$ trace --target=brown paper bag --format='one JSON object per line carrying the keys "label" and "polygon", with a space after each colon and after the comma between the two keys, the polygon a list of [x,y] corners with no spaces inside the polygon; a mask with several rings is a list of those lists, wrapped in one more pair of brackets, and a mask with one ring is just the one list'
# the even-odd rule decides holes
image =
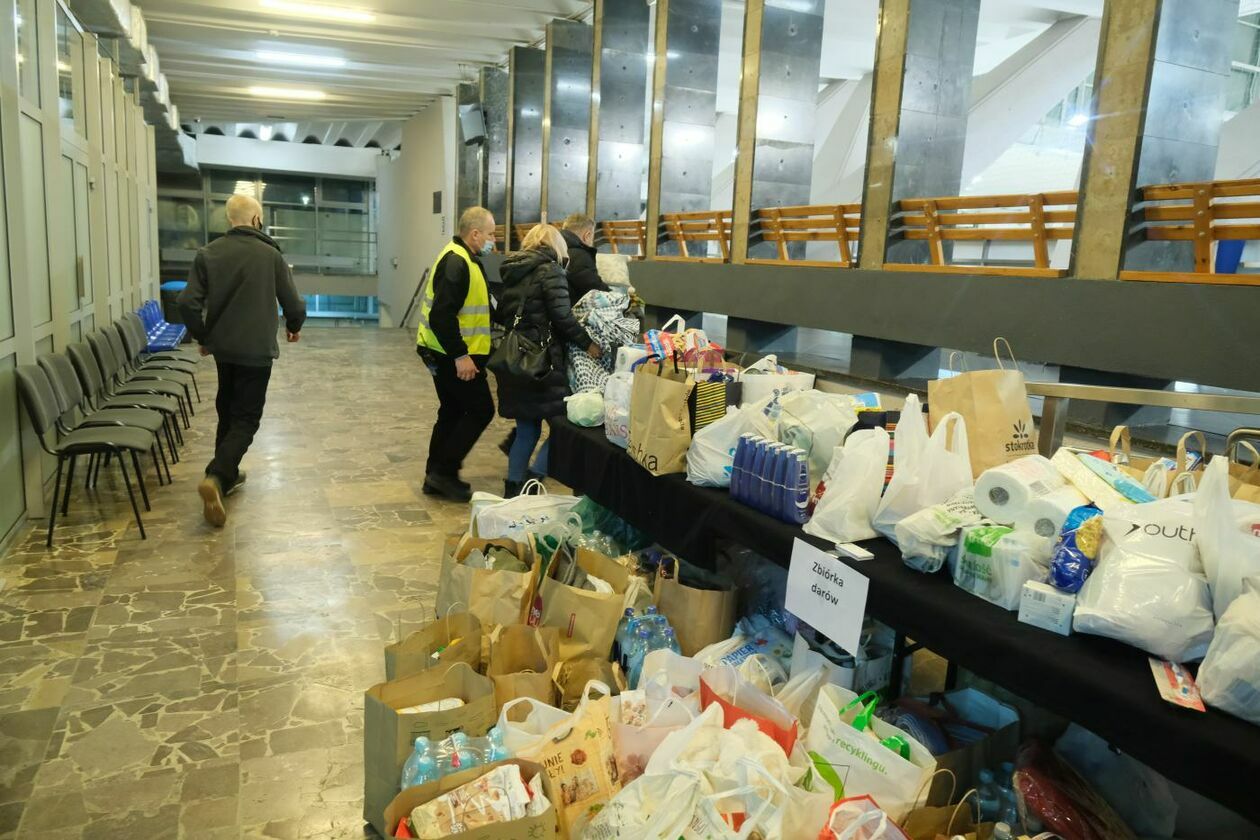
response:
{"label": "brown paper bag", "polygon": [[[426,624],[401,640],[385,648],[386,679],[391,680],[411,675],[435,666],[463,662],[480,672],[482,663],[482,633],[480,621],[471,613],[455,613]],[[440,651],[435,659],[432,654]]]}
{"label": "brown paper bag", "polygon": [[[1230,488],[1232,498],[1260,504],[1260,452],[1249,442],[1242,440],[1229,447]],[[1243,464],[1237,460],[1237,450],[1240,446],[1249,452],[1251,459],[1251,464]]]}
{"label": "brown paper bag", "polygon": [[594,657],[584,657],[579,659],[564,662],[556,669],[554,683],[560,702],[559,708],[571,712],[579,705],[590,682],[595,681],[606,684],[614,697],[626,690],[626,678],[620,666],[604,658]]}
{"label": "brown paper bag", "polygon": [[497,638],[490,640],[487,673],[494,683],[497,710],[510,700],[519,697],[531,697],[549,705],[555,705],[556,693],[553,677],[556,666],[559,662],[559,629],[552,627],[533,627],[522,624],[513,624],[500,627]]}
{"label": "brown paper bag", "polygon": [[[436,603],[437,614],[444,615],[454,607],[460,607],[476,616],[485,627],[519,623],[525,620],[540,566],[539,559],[531,544],[519,543],[509,539],[484,540],[465,535],[447,537],[444,547]],[[492,546],[505,548],[525,563],[529,570],[525,572],[499,571],[472,568],[463,563],[474,549],[485,551]]]}
{"label": "brown paper bag", "polygon": [[[1037,452],[1037,438],[1023,375],[1014,364],[1014,358],[1004,338],[994,340],[994,353],[999,365],[998,370],[966,371],[949,378],[930,381],[928,387],[930,423],[933,429],[941,418],[952,412],[958,412],[965,420],[973,475],[977,477],[985,470]],[[1003,344],[1011,358],[1012,368],[1005,368],[998,349]]]}
{"label": "brown paper bag", "polygon": [[1112,464],[1140,483],[1144,481],[1147,470],[1161,459],[1156,457],[1136,456],[1132,454],[1130,429],[1124,425],[1116,425],[1110,437],[1109,452]]}
{"label": "brown paper bag", "polygon": [[[402,768],[413,749],[415,739],[422,736],[439,741],[459,730],[474,736],[483,736],[496,721],[494,689],[490,679],[476,673],[463,661],[445,667],[433,668],[408,677],[379,684],[369,689],[364,695],[364,726],[365,818],[384,835],[385,827],[383,816],[387,806],[399,792]],[[451,697],[459,697],[465,704],[456,708],[433,712],[400,714],[398,710]]]}
{"label": "brown paper bag", "polygon": [[685,585],[678,580],[678,560],[668,557],[663,562],[655,584],[654,600],[660,612],[665,615],[674,631],[683,655],[691,656],[710,644],[730,638],[735,623],[738,595],[734,588],[701,589]]}
{"label": "brown paper bag", "polygon": [[[957,804],[918,807],[911,811],[901,823],[902,829],[911,840],[935,840],[942,837],[948,840],[958,835],[972,840],[990,840],[994,827],[994,823],[976,823],[974,819],[973,803],[977,793],[974,788],[966,792]],[[935,776],[939,782],[942,777]]]}
{"label": "brown paper bag", "polygon": [[457,834],[460,840],[518,840],[522,838],[537,838],[541,840],[552,840],[559,836],[558,817],[555,805],[557,797],[549,776],[539,764],[519,759],[508,759],[449,775],[435,781],[406,789],[398,794],[384,811],[383,823],[389,830],[384,836],[392,838],[399,823],[410,815],[415,808],[480,777],[498,766],[512,764],[519,766],[526,784],[537,778],[543,794],[551,805],[540,814],[519,820],[480,827]]}
{"label": "brown paper bag", "polygon": [[552,577],[557,565],[553,560],[538,588],[537,615],[531,615],[531,623],[560,630],[560,658],[565,661],[585,656],[594,656],[606,659],[610,654],[618,623],[623,613],[624,596],[630,572],[614,560],[592,550],[580,548],[574,556],[578,566],[587,573],[608,582],[615,591],[611,594],[604,594],[559,583]]}
{"label": "brown paper bag", "polygon": [[696,384],[687,371],[673,363],[647,362],[635,370],[631,396],[628,453],[638,463],[655,476],[686,472],[686,455],[691,441],[692,431],[687,402]]}
{"label": "brown paper bag", "polygon": [[588,823],[620,789],[612,735],[610,696],[598,690],[596,697],[585,697],[575,709],[571,717],[559,723],[534,743],[520,750],[517,757],[536,762],[546,768],[555,787],[562,835],[573,840],[581,838]]}

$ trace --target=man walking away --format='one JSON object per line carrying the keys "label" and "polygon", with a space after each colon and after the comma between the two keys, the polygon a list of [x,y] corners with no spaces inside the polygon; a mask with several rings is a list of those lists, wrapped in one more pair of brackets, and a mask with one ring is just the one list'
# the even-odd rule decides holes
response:
{"label": "man walking away", "polygon": [[491,312],[489,291],[480,257],[494,250],[494,217],[483,207],[466,208],[459,220],[458,232],[439,254],[423,287],[417,336],[417,351],[433,376],[439,407],[431,436],[423,492],[463,503],[471,498],[471,487],[458,476],[464,460],[496,413],[484,368],[491,349]]}
{"label": "man walking away", "polygon": [[581,300],[584,295],[593,290],[609,291],[610,287],[602,280],[597,269],[596,258],[597,250],[594,245],[595,222],[591,217],[581,214],[572,214],[564,220],[562,233],[569,250],[569,262],[566,270],[571,304],[575,304]]}
{"label": "man walking away", "polygon": [[216,451],[198,488],[207,522],[221,528],[228,518],[223,498],[237,490],[246,478],[239,466],[260,425],[273,360],[279,357],[277,300],[284,314],[287,342],[297,342],[307,309],[296,288],[288,266],[277,244],[262,231],[262,207],[254,197],[237,194],[227,200],[226,213],[231,228],[226,234],[198,251],[189,274],[189,281],[177,302],[188,332],[200,343],[202,355],[214,355],[218,374]]}

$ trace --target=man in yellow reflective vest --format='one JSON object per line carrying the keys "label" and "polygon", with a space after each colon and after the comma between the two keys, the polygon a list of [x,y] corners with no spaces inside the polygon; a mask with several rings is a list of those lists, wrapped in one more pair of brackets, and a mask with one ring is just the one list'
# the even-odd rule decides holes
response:
{"label": "man in yellow reflective vest", "polygon": [[417,350],[433,376],[439,407],[431,437],[423,492],[462,502],[471,499],[471,487],[458,476],[464,460],[496,413],[486,378],[485,364],[491,351],[491,303],[481,256],[495,249],[495,220],[487,209],[473,206],[461,213],[457,233],[438,255],[425,282],[421,295]]}

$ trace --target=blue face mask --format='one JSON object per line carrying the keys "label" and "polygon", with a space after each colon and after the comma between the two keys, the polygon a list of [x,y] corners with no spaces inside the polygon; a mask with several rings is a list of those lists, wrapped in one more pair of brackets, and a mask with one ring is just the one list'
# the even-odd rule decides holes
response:
{"label": "blue face mask", "polygon": [[479,252],[480,255],[487,255],[494,252],[495,246],[493,242],[487,239],[483,244]]}

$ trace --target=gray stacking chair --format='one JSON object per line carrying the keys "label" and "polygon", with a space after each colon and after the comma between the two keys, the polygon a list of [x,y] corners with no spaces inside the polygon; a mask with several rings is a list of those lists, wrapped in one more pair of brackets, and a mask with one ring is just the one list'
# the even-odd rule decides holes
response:
{"label": "gray stacking chair", "polygon": [[178,423],[179,403],[177,399],[164,395],[139,393],[115,395],[109,393],[101,367],[89,347],[83,343],[72,343],[67,346],[67,352],[74,366],[86,396],[88,405],[93,411],[114,408],[142,408],[161,412],[167,420],[166,428],[167,440],[174,462],[179,463],[176,441],[182,443],[182,434]]}
{"label": "gray stacking chair", "polygon": [[184,428],[190,428],[188,408],[185,402],[185,389],[178,384],[154,378],[145,378],[133,381],[125,373],[122,362],[117,356],[103,332],[97,331],[88,335],[88,343],[95,356],[112,395],[128,395],[141,394],[160,395],[176,399],[183,421]]}
{"label": "gray stacking chair", "polygon": [[101,331],[121,364],[123,373],[130,380],[159,380],[177,384],[183,388],[186,404],[191,414],[196,414],[192,407],[193,399],[193,376],[185,371],[179,371],[168,368],[146,367],[141,364],[137,355],[128,348],[122,328],[116,323],[106,327]]}
{"label": "gray stacking chair", "polygon": [[175,371],[188,374],[199,403],[201,399],[195,373],[197,364],[191,360],[155,356],[145,352],[147,338],[142,327],[123,316],[115,325],[118,329],[126,349],[139,370],[152,370]]}

